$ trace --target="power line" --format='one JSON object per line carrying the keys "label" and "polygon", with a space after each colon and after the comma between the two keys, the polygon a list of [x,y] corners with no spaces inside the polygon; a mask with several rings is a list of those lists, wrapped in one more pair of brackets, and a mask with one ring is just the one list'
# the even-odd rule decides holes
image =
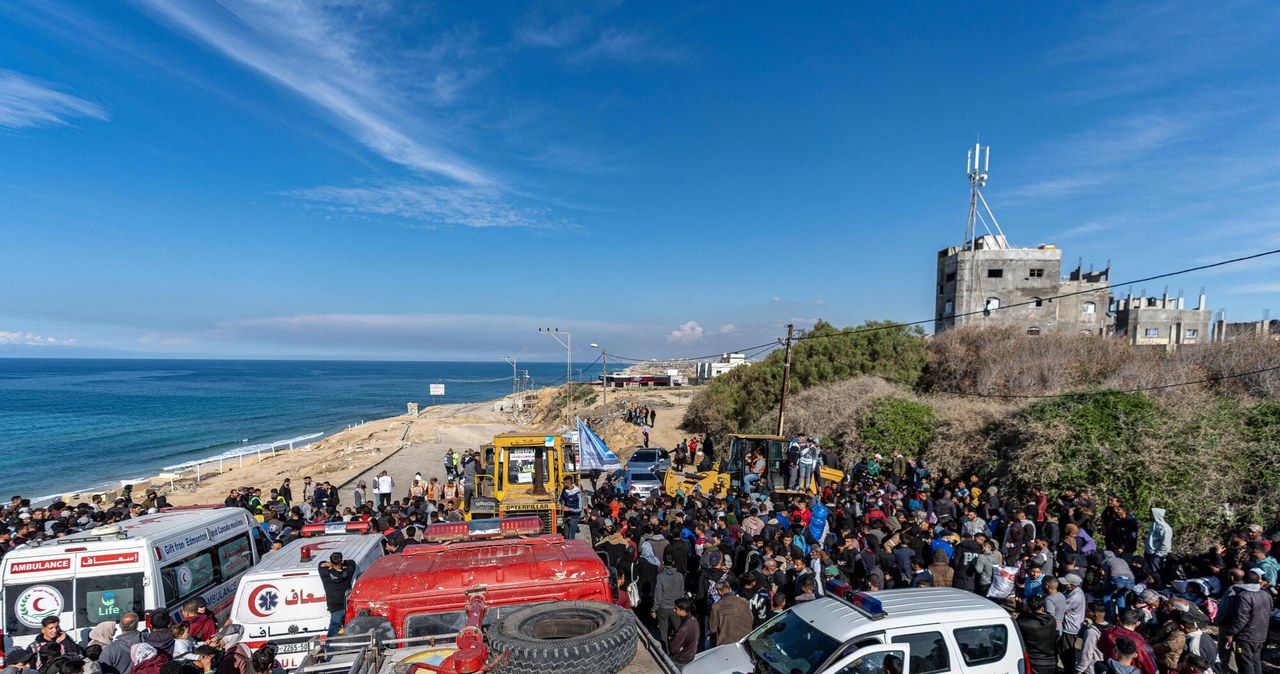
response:
{"label": "power line", "polygon": [[[1280,253],[1280,248],[1250,255],[1230,259],[1137,279],[1111,284],[1110,287],[1128,286],[1247,261]],[[902,323],[892,322],[885,325],[849,329],[834,333],[819,335],[807,335],[795,338],[799,341],[851,335],[861,333],[915,326],[935,322],[936,318]],[[995,308],[978,310],[954,314],[953,319],[981,314],[988,315],[997,311],[1032,305],[1039,301],[1046,301],[1093,293],[1094,289],[1069,292],[1050,297],[999,306]]]}

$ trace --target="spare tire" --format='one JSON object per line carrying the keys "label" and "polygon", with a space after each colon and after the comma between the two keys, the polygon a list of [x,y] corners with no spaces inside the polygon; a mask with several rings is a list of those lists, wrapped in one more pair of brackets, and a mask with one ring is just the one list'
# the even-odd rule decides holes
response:
{"label": "spare tire", "polygon": [[614,674],[628,665],[635,657],[637,646],[636,620],[631,612],[613,604],[594,601],[556,601],[524,607],[506,614],[487,630],[492,652],[497,655],[507,651],[507,661],[496,671],[507,674]]}

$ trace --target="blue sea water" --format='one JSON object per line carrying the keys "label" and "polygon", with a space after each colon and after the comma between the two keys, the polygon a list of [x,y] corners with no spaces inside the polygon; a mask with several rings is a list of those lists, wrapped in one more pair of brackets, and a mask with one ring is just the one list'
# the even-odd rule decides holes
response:
{"label": "blue sea water", "polygon": [[[407,402],[431,403],[427,386],[444,382],[447,396],[435,402],[458,403],[496,399],[512,392],[512,367],[504,362],[237,361],[225,360],[0,359],[0,500],[18,494],[32,498],[151,475],[166,468],[219,455],[230,456],[263,444],[293,440],[303,443],[361,422],[405,413]],[[536,383],[557,384],[565,381],[564,363],[518,363]]]}

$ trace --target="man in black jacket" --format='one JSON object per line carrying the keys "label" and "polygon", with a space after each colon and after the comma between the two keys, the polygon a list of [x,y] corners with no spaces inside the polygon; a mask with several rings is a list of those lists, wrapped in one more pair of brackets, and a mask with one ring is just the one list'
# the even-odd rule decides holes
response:
{"label": "man in black jacket", "polygon": [[1032,674],[1056,674],[1057,668],[1056,635],[1056,620],[1044,610],[1044,598],[1038,595],[1033,595],[1026,600],[1024,612],[1017,617],[1016,624],[1021,635],[1029,660]]}
{"label": "man in black jacket", "polygon": [[1245,583],[1233,587],[1229,596],[1222,604],[1221,631],[1227,648],[1234,650],[1237,659],[1236,667],[1239,674],[1262,674],[1262,649],[1267,639],[1269,621],[1273,606],[1271,596],[1260,587],[1261,575],[1255,570],[1248,570],[1245,575]]}
{"label": "man in black jacket", "polygon": [[350,561],[344,561],[342,554],[335,551],[330,557],[330,561],[319,563],[319,575],[325,591],[327,608],[331,617],[325,640],[332,639],[342,627],[346,611],[347,593],[351,589],[353,576],[355,571],[355,564]]}

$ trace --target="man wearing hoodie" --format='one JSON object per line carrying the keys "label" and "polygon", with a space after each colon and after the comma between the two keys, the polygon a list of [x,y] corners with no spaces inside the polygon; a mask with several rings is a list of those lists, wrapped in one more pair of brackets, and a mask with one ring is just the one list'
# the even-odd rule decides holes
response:
{"label": "man wearing hoodie", "polygon": [[1165,521],[1166,509],[1152,507],[1151,512],[1153,520],[1149,527],[1145,545],[1145,559],[1150,570],[1163,574],[1165,559],[1172,549],[1173,533],[1171,526]]}
{"label": "man wearing hoodie", "polygon": [[567,540],[576,538],[578,531],[578,527],[582,514],[582,508],[581,493],[571,477],[565,476],[563,488],[558,498],[559,503],[564,511],[564,536]]}
{"label": "man wearing hoodie", "polygon": [[133,646],[143,642],[144,634],[139,631],[139,616],[135,613],[125,613],[119,622],[120,634],[103,651],[98,660],[104,674],[130,674],[132,665],[131,650]]}
{"label": "man wearing hoodie", "polygon": [[1127,637],[1119,637],[1116,642],[1114,655],[1110,657],[1098,666],[1096,674],[1140,674],[1140,669],[1134,665],[1139,649],[1136,643]]}
{"label": "man wearing hoodie", "polygon": [[1269,621],[1273,606],[1271,595],[1260,587],[1261,577],[1257,570],[1248,570],[1245,575],[1245,583],[1233,586],[1230,598],[1223,601],[1219,613],[1220,630],[1226,649],[1234,651],[1236,658],[1236,668],[1239,674],[1262,674],[1262,649],[1267,639]]}
{"label": "man wearing hoodie", "polygon": [[663,552],[663,564],[657,575],[654,585],[654,596],[651,617],[656,620],[656,628],[662,643],[667,643],[671,633],[681,626],[681,618],[675,613],[675,601],[685,595],[685,579],[674,566],[674,558],[670,550]]}
{"label": "man wearing hoodie", "polygon": [[951,587],[953,583],[954,573],[950,565],[946,551],[941,548],[933,550],[933,563],[929,565],[928,569],[932,576],[932,587]]}

